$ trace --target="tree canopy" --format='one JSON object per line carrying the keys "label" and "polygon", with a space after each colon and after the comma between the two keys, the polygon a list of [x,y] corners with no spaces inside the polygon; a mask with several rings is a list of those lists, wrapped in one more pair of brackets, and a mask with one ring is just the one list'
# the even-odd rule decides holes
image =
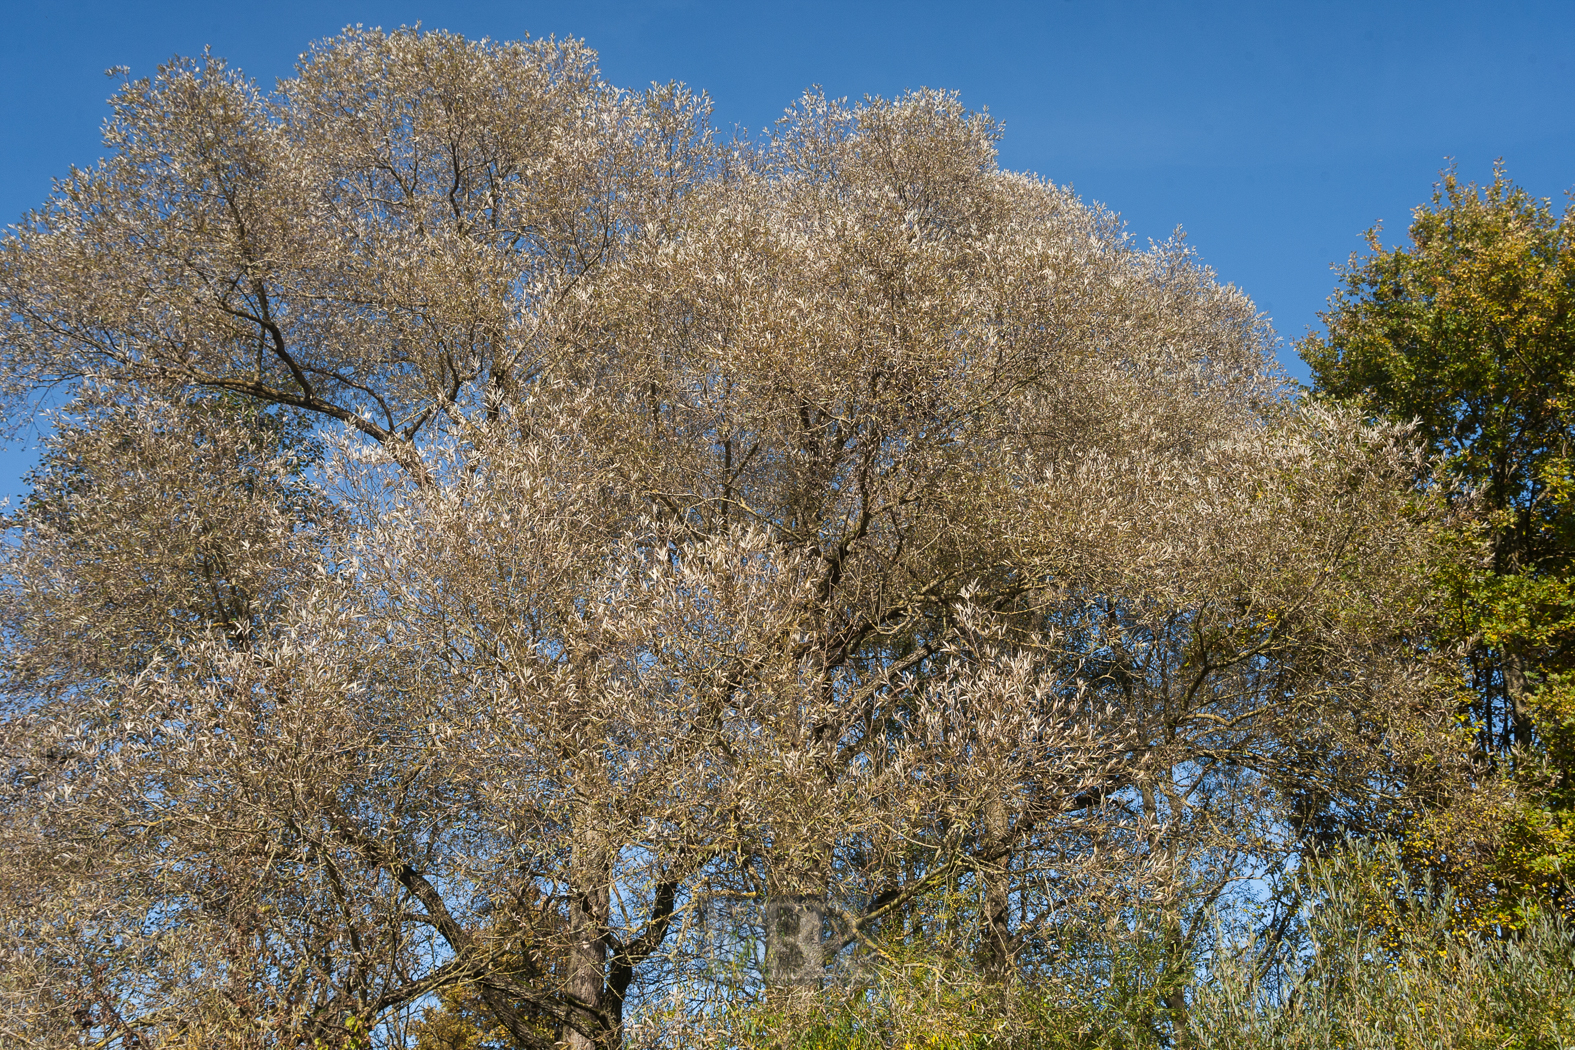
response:
{"label": "tree canopy", "polygon": [[968,960],[987,999],[1091,965],[1090,930],[1149,933],[1162,975],[1148,1006],[1153,1024],[1185,1036],[1187,960],[1215,934],[1209,907],[1361,813],[1371,827],[1469,781],[1445,656],[1418,641],[1435,615],[1440,499],[1412,489],[1420,465],[1403,427],[1297,401],[1272,365],[1272,334],[1243,293],[1219,283],[1181,243],[1136,246],[1111,214],[996,162],[997,125],[941,91],[852,104],[808,94],[760,139],[720,139],[702,97],[677,86],[615,90],[577,42],[475,43],[444,33],[349,31],[310,50],[292,78],[265,93],[213,57],[178,61],[117,94],[100,166],[74,172],[0,246],[0,375],[16,406],[43,388],[69,396],[7,554],[0,892],[0,1024],[45,1046],[435,1046],[446,1028],[519,1047],[683,1044],[694,1027],[746,1003],[791,1012],[825,985],[855,986],[921,943]]}
{"label": "tree canopy", "polygon": [[[1328,335],[1306,339],[1300,347],[1319,393],[1354,402],[1372,416],[1411,422],[1432,459],[1435,480],[1458,505],[1453,556],[1443,564],[1438,583],[1444,602],[1437,645],[1463,651],[1472,698],[1467,708],[1484,764],[1517,766],[1522,798],[1507,837],[1479,826],[1474,834],[1495,841],[1496,858],[1459,857],[1448,866],[1474,868],[1477,893],[1508,899],[1557,897],[1565,909],[1575,909],[1566,882],[1575,853],[1575,700],[1569,675],[1575,670],[1575,596],[1570,580],[1575,553],[1575,247],[1575,205],[1561,214],[1513,183],[1501,166],[1488,186],[1465,184],[1447,170],[1430,203],[1416,209],[1406,244],[1384,250],[1376,230],[1369,233],[1370,253],[1350,263],[1327,316]],[[1463,852],[1446,835],[1436,853]]]}

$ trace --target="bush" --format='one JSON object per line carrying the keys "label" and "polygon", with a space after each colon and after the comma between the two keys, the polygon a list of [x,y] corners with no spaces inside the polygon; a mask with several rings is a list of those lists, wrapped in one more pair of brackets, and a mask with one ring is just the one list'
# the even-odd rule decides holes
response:
{"label": "bush", "polygon": [[1226,914],[1217,915],[1212,946],[1195,957],[1187,1019],[1177,1026],[1159,1003],[1167,966],[1144,922],[1068,924],[1069,937],[1058,957],[1063,962],[1001,988],[984,981],[961,945],[910,940],[905,950],[883,945],[881,961],[864,966],[856,978],[812,996],[761,1002],[715,1019],[706,1036],[707,1045],[752,1050],[1135,1050],[1175,1046],[1204,1050],[1562,1050],[1575,1045],[1575,936],[1560,916],[1534,913],[1520,929],[1464,935],[1453,895],[1411,881],[1393,849],[1354,847],[1304,867],[1287,888],[1292,915],[1277,938],[1231,933]]}

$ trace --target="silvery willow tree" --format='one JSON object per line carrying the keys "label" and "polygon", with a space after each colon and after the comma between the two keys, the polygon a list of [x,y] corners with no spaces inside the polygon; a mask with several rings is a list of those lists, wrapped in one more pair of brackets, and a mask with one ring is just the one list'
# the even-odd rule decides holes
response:
{"label": "silvery willow tree", "polygon": [[43,1046],[401,1046],[420,1009],[462,991],[503,1043],[601,1047],[661,1039],[743,1001],[790,1002],[879,963],[894,938],[921,934],[937,892],[971,903],[948,917],[988,989],[1052,972],[1066,916],[1159,908],[1178,959],[1200,934],[1199,909],[1237,879],[1297,848],[1297,832],[1334,808],[1385,805],[1383,768],[1437,743],[1452,722],[1406,632],[1419,614],[1431,532],[1401,433],[1296,405],[1273,370],[1267,325],[1179,245],[1134,246],[1112,216],[1045,182],[996,168],[996,125],[936,91],[850,106],[810,94],[758,140],[719,141],[702,98],[677,87],[615,90],[576,42],[474,43],[443,33],[350,31],[312,49],[270,94],[210,58],[176,62],[116,95],[100,166],[72,172],[0,247],[0,370],[18,415],[39,390],[65,399],[5,556],[0,1032]]}

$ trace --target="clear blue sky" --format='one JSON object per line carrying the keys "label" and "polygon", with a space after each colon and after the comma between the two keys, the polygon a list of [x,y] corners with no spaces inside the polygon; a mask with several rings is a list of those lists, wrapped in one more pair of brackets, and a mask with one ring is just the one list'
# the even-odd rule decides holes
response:
{"label": "clear blue sky", "polygon": [[[1449,157],[1468,180],[1487,180],[1498,156],[1521,185],[1562,205],[1575,180],[1575,2],[1165,2],[1097,3],[1086,0],[950,3],[533,2],[68,2],[0,0],[0,223],[10,223],[47,196],[51,178],[100,156],[98,132],[113,85],[101,72],[120,64],[143,76],[168,57],[211,48],[266,86],[288,74],[303,47],[352,23],[389,28],[416,23],[478,37],[577,36],[599,51],[607,79],[626,87],[677,79],[711,93],[718,124],[761,128],[812,83],[835,95],[893,94],[921,86],[949,88],[1005,123],[1002,166],[1035,172],[1119,211],[1136,237],[1160,239],[1180,226],[1208,264],[1249,293],[1289,343],[1312,328],[1334,281],[1330,266],[1361,246],[1361,232],[1382,219],[1393,242]],[[25,452],[0,453],[0,492],[15,491]],[[1298,377],[1306,374],[1287,347],[1281,358]]]}

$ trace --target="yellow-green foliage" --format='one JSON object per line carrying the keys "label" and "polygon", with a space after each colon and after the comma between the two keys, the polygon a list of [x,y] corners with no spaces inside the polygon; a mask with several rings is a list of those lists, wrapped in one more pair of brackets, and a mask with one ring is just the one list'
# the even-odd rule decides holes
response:
{"label": "yellow-green foliage", "polygon": [[1460,934],[1457,903],[1449,892],[1435,894],[1409,880],[1395,850],[1354,853],[1320,864],[1304,876],[1306,924],[1300,936],[1271,947],[1246,940],[1220,952],[1203,971],[1191,1008],[1193,1033],[1199,1046],[1227,1050],[1348,1048],[1352,1050],[1487,1050],[1494,1047],[1557,1050],[1575,1041],[1575,938],[1559,916],[1527,909],[1520,929],[1500,938]]}
{"label": "yellow-green foliage", "polygon": [[1319,394],[1357,404],[1374,416],[1412,425],[1435,470],[1423,481],[1449,493],[1456,512],[1451,551],[1438,572],[1440,624],[1426,643],[1436,651],[1460,651],[1467,689],[1461,717],[1475,732],[1485,792],[1496,796],[1497,808],[1473,803],[1464,814],[1422,814],[1407,831],[1412,859],[1451,880],[1483,927],[1520,925],[1533,905],[1575,914],[1568,876],[1575,861],[1575,699],[1569,680],[1575,669],[1575,464],[1575,206],[1560,213],[1514,184],[1500,166],[1486,187],[1462,183],[1448,170],[1429,203],[1415,208],[1407,242],[1389,250],[1371,230],[1368,255],[1352,257],[1326,315],[1327,335],[1311,335],[1298,345]]}
{"label": "yellow-green foliage", "polygon": [[1412,882],[1397,848],[1355,849],[1306,867],[1295,881],[1300,916],[1279,939],[1234,938],[1221,930],[1211,952],[1196,959],[1185,1027],[1156,1022],[1164,966],[1133,929],[1107,930],[1102,944],[1093,929],[1080,930],[1066,970],[996,988],[981,979],[965,957],[939,950],[891,957],[844,987],[757,1005],[720,1017],[710,1032],[712,1046],[757,1050],[1130,1050],[1180,1046],[1200,1050],[1560,1050],[1575,1043],[1575,936],[1558,915],[1528,910],[1521,928],[1500,939],[1462,933],[1456,898]]}

